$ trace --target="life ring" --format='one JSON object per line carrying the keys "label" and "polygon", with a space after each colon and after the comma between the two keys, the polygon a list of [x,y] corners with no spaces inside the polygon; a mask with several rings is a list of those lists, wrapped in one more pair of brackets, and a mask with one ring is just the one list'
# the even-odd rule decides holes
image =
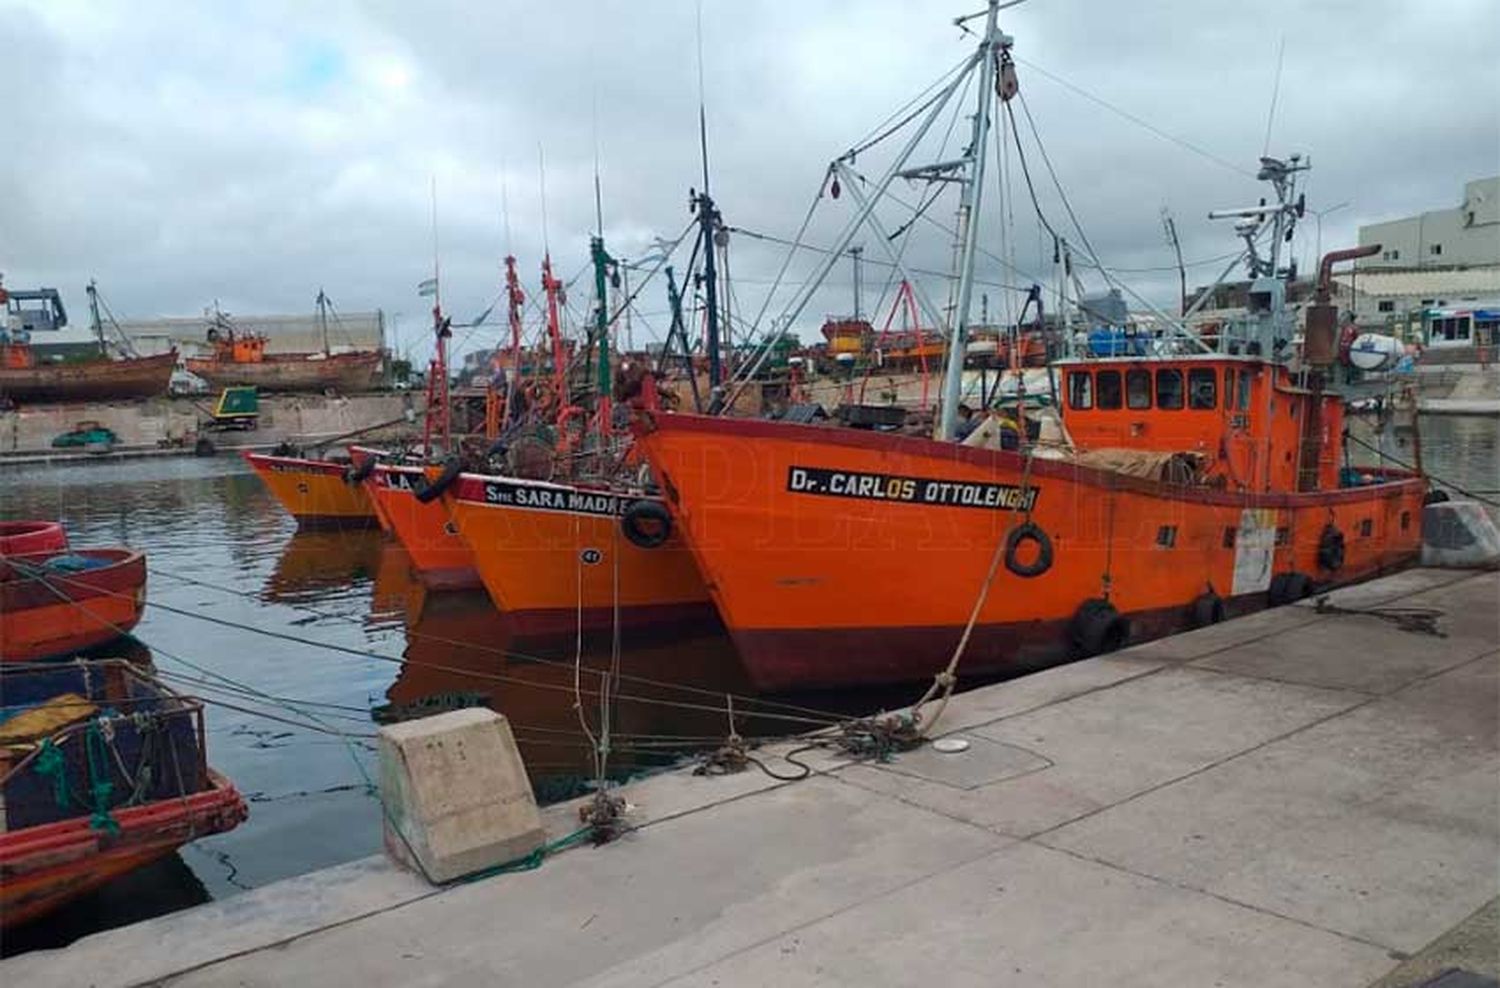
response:
{"label": "life ring", "polygon": [[1292,571],[1277,574],[1273,577],[1268,590],[1268,603],[1273,607],[1286,605],[1306,598],[1312,591],[1312,581],[1307,575],[1299,572]]}
{"label": "life ring", "polygon": [[437,477],[431,479],[424,474],[412,487],[413,496],[421,503],[429,503],[439,497],[458,477],[462,470],[462,465],[458,457],[449,457],[444,463],[441,471]]}
{"label": "life ring", "polygon": [[1191,609],[1193,626],[1197,628],[1206,627],[1223,621],[1225,617],[1225,605],[1223,599],[1213,591],[1208,591],[1194,599]]}
{"label": "life ring", "polygon": [[659,547],[667,541],[672,532],[672,519],[664,504],[656,500],[640,499],[629,505],[621,516],[621,528],[627,539],[636,546],[647,549]]}
{"label": "life ring", "polygon": [[1069,629],[1071,640],[1076,650],[1085,657],[1095,656],[1118,650],[1127,644],[1130,636],[1130,622],[1107,601],[1101,598],[1090,598],[1081,604],[1071,620]]}
{"label": "life ring", "polygon": [[[1028,578],[1039,576],[1049,570],[1053,563],[1053,548],[1049,537],[1040,526],[1029,520],[1012,528],[1006,536],[1004,551],[1004,561],[1008,570],[1018,576]],[[1020,546],[1026,542],[1035,542],[1037,547],[1037,557],[1029,563],[1022,562],[1019,555]]]}
{"label": "life ring", "polygon": [[1334,524],[1330,523],[1323,528],[1319,539],[1317,561],[1320,568],[1334,573],[1343,567],[1345,560],[1345,536]]}
{"label": "life ring", "polygon": [[359,485],[372,474],[379,459],[373,455],[367,455],[359,464],[345,469],[344,474],[344,481],[351,486]]}

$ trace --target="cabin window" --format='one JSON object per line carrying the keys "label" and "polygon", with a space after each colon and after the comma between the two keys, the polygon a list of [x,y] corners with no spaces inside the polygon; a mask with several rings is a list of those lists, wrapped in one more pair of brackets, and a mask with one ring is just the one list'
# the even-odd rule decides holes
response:
{"label": "cabin window", "polygon": [[1174,547],[1177,530],[1176,526],[1160,526],[1157,535],[1157,545],[1166,548],[1170,548]]}
{"label": "cabin window", "polygon": [[1162,409],[1168,409],[1175,410],[1183,408],[1183,386],[1182,371],[1175,369],[1162,369],[1157,371],[1156,378],[1157,406]]}
{"label": "cabin window", "polygon": [[1275,546],[1284,546],[1288,544],[1290,539],[1290,532],[1288,527],[1277,527],[1275,534]]}
{"label": "cabin window", "polygon": [[1139,369],[1132,369],[1126,373],[1126,398],[1127,406],[1131,409],[1149,409],[1151,405],[1151,376],[1149,370]]}
{"label": "cabin window", "polygon": [[1240,370],[1237,394],[1237,410],[1244,411],[1249,410],[1250,404],[1251,376],[1249,370]]}
{"label": "cabin window", "polygon": [[1358,533],[1362,537],[1368,537],[1372,535],[1373,527],[1373,520],[1368,518],[1361,520]]}
{"label": "cabin window", "polygon": [[1189,404],[1193,410],[1211,410],[1217,408],[1217,381],[1215,373],[1210,369],[1194,369],[1189,372]]}
{"label": "cabin window", "polygon": [[1099,409],[1120,409],[1122,401],[1121,382],[1119,372],[1112,370],[1102,370],[1097,375],[1097,400]]}
{"label": "cabin window", "polygon": [[1222,546],[1226,549],[1234,548],[1236,543],[1237,529],[1233,527],[1225,527],[1224,532]]}
{"label": "cabin window", "polygon": [[1069,391],[1069,406],[1074,409],[1085,410],[1093,408],[1093,381],[1092,374],[1086,371],[1075,371],[1068,374]]}
{"label": "cabin window", "polygon": [[1411,515],[1409,511],[1403,511],[1400,516],[1400,528],[1402,531],[1406,531],[1410,528]]}

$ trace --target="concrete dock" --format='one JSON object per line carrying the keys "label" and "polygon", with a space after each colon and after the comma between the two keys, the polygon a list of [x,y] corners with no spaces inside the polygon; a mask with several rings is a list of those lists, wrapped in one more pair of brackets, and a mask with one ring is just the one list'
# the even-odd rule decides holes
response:
{"label": "concrete dock", "polygon": [[[783,784],[756,770],[718,778],[671,772],[626,788],[635,830],[611,845],[562,852],[538,868],[438,890],[376,857],[0,963],[0,981],[15,985],[267,986],[272,985],[848,985],[1391,986],[1418,984],[1447,967],[1497,975],[1496,905],[1500,882],[1500,640],[1500,574],[1415,570],[1333,594],[1343,608],[1436,607],[1444,637],[1410,632],[1369,614],[1319,614],[1311,604],[1282,608],[957,696],[938,729],[971,741],[967,752],[943,755],[928,746],[881,765],[816,756],[812,778]],[[549,833],[569,833],[577,819],[568,806],[548,811]],[[772,748],[762,753],[772,767],[792,769]]]}

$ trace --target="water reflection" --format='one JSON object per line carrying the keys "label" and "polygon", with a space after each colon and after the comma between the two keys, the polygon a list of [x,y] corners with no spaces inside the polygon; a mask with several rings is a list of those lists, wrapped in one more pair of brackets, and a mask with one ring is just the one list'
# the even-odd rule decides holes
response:
{"label": "water reflection", "polygon": [[384,545],[381,531],[368,529],[347,531],[298,531],[287,541],[261,591],[261,598],[267,601],[297,605],[362,596],[368,589],[380,568]]}

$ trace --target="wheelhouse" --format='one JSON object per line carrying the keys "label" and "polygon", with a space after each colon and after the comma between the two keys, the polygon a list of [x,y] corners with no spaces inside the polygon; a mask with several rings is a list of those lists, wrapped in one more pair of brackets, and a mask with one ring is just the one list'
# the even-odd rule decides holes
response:
{"label": "wheelhouse", "polygon": [[1083,449],[1118,448],[1160,451],[1192,451],[1204,459],[1206,477],[1230,491],[1309,491],[1339,488],[1343,407],[1342,397],[1297,387],[1285,368],[1256,357],[1215,355],[1111,359],[1065,360],[1056,362],[1062,417],[1074,443]]}

